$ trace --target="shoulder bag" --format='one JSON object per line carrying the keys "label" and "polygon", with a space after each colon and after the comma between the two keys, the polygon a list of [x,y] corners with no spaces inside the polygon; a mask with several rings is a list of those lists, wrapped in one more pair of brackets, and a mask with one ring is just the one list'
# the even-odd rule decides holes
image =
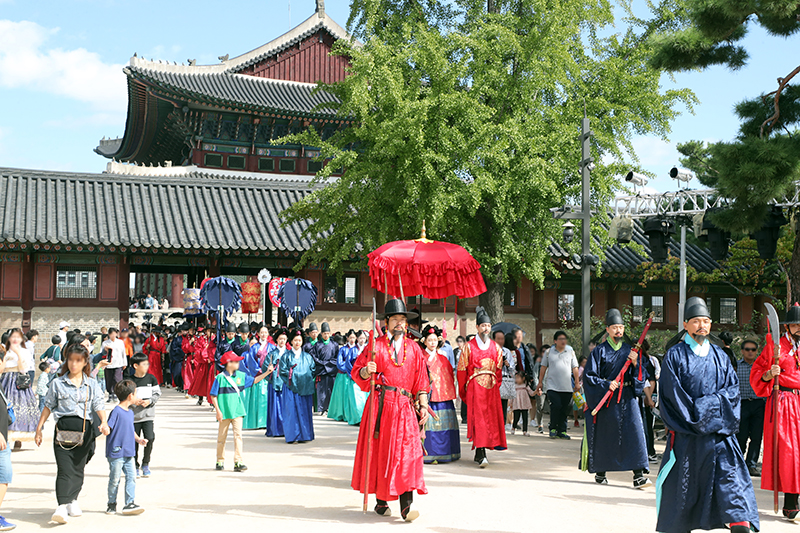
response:
{"label": "shoulder bag", "polygon": [[32,384],[32,381],[29,374],[26,372],[19,372],[16,378],[16,390],[26,390],[30,388]]}
{"label": "shoulder bag", "polygon": [[91,394],[91,388],[87,386],[89,393],[86,400],[82,427],[81,431],[57,429],[55,439],[55,443],[65,450],[71,450],[80,446],[84,443],[86,421],[86,417],[88,413],[88,405]]}

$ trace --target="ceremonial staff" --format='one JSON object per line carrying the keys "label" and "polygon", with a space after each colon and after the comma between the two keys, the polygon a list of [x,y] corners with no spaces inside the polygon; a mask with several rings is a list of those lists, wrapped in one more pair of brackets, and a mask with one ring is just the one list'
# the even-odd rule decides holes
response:
{"label": "ceremonial staff", "polygon": [[[371,431],[373,419],[373,408],[375,381],[375,374],[370,372],[370,384],[368,400],[367,439],[365,461],[363,512],[367,513],[369,489],[369,477],[372,449],[373,435]],[[376,302],[374,297],[373,299],[372,330],[370,334],[370,343],[371,361],[375,362],[376,355],[375,344],[377,337],[377,321]]]}
{"label": "ceremonial staff", "polygon": [[[779,511],[778,474],[778,437],[779,429],[778,406],[780,396],[779,385],[779,375],[773,376],[772,406],[773,432],[773,473],[774,511],[777,515]],[[769,303],[764,303],[768,313],[768,326],[771,331],[773,346],[773,364],[778,366],[780,355],[780,338],[779,319],[776,309]]]}
{"label": "ceremonial staff", "polygon": [[[640,353],[641,347],[645,339],[654,317],[654,313],[652,311],[649,315],[648,320],[638,342],[632,349],[639,353]],[[603,406],[611,397],[615,392],[609,389],[595,408],[591,412],[592,416],[596,416],[599,411]],[[631,363],[630,359],[627,359],[623,367],[614,381],[621,385],[623,382],[625,373],[626,373]],[[641,377],[641,360],[640,362],[640,379]],[[622,387],[619,388],[621,398]]]}

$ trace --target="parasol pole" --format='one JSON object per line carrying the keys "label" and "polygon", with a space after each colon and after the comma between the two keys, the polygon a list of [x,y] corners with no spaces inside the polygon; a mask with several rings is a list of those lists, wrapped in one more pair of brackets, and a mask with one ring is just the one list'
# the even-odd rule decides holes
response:
{"label": "parasol pole", "polygon": [[[368,400],[368,419],[366,428],[367,446],[364,471],[364,484],[363,513],[367,512],[369,493],[369,477],[372,449],[372,443],[374,438],[372,426],[373,422],[373,412],[375,381],[375,374],[370,372],[370,386]],[[374,363],[376,356],[376,350],[375,348],[377,339],[376,322],[377,318],[376,313],[376,301],[373,297],[373,313],[371,319],[372,325],[371,340],[371,355],[370,360]]]}
{"label": "parasol pole", "polygon": [[404,303],[405,305],[404,289],[403,291],[402,277],[400,272],[398,269],[398,273],[399,285],[401,295],[401,299]]}

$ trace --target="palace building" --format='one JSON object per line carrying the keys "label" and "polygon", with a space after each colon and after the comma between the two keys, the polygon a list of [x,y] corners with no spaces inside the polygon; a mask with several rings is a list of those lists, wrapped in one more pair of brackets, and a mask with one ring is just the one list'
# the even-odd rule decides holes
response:
{"label": "palace building", "polygon": [[[294,267],[311,242],[303,236],[304,224],[281,226],[280,212],[312,191],[311,177],[325,164],[314,147],[276,144],[275,140],[313,125],[326,137],[349,124],[329,107],[335,98],[316,88],[318,82],[333,83],[346,76],[347,58],[329,55],[335,41],[352,37],[325,13],[323,1],[318,0],[316,12],[296,28],[256,49],[234,58],[222,57],[217,65],[173,64],[133,56],[126,68],[129,104],[122,137],[101,140],[94,152],[107,159],[105,172],[91,174],[0,168],[0,311],[0,326],[39,329],[45,346],[57,323],[64,319],[83,330],[128,323],[131,296],[150,293],[182,308],[182,288],[197,287],[205,277],[224,275],[244,282],[266,267],[276,277],[299,276],[310,280],[319,288],[319,304],[311,320],[324,317],[338,330],[368,326],[374,294],[367,272],[353,267],[340,283],[321,266],[294,273]],[[575,322],[576,303],[580,301],[580,278],[568,254],[555,243],[550,252],[563,276],[547,280],[541,289],[524,279],[507,287],[505,302],[506,319],[534,334],[533,343],[548,342],[552,331]],[[656,311],[656,329],[677,327],[677,283],[654,283],[641,288],[636,266],[649,259],[617,245],[607,251],[602,275],[592,282],[593,315],[601,317],[608,306],[629,306],[640,319],[648,308]],[[732,327],[749,322],[761,302],[758,297],[738,295],[730,286],[690,286],[690,295],[706,296],[717,322]],[[451,329],[455,309],[458,313],[457,331],[466,333],[478,299],[442,302],[419,299],[410,306],[420,307],[428,320],[447,318]],[[689,245],[688,263],[700,272],[719,267],[706,249]],[[637,226],[634,238],[649,253],[647,239]],[[679,252],[674,241],[670,246],[673,256]]]}

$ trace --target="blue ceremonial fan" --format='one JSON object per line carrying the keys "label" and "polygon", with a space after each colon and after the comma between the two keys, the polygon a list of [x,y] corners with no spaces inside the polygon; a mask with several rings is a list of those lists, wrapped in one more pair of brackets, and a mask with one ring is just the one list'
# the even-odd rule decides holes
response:
{"label": "blue ceremonial fan", "polygon": [[308,280],[302,279],[291,279],[286,281],[280,289],[278,295],[280,299],[280,307],[297,322],[302,324],[302,320],[314,311],[317,301],[317,290],[313,283]]}
{"label": "blue ceremonial fan", "polygon": [[232,279],[219,276],[205,281],[200,292],[200,299],[202,306],[203,312],[216,312],[218,307],[223,306],[225,314],[233,313],[241,307],[241,289],[239,284]]}

